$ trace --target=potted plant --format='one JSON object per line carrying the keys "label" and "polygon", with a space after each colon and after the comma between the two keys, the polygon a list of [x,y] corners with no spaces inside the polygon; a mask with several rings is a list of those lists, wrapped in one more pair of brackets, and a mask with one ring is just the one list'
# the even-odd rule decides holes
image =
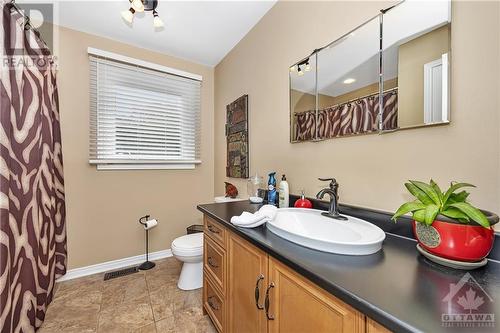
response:
{"label": "potted plant", "polygon": [[445,258],[459,261],[474,262],[484,259],[493,248],[494,231],[491,226],[499,221],[499,217],[495,214],[475,207],[467,201],[469,193],[462,188],[476,186],[466,183],[458,183],[452,182],[450,187],[444,193],[435,181],[431,180],[429,184],[419,181],[410,181],[404,185],[415,198],[415,200],[403,204],[392,217],[395,222],[398,217],[408,213],[412,213],[414,233],[421,247],[433,254]]}

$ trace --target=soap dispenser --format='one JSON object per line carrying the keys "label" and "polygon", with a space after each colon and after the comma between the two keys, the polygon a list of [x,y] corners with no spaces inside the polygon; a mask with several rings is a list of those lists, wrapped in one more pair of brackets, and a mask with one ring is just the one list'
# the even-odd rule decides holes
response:
{"label": "soap dispenser", "polygon": [[305,198],[304,190],[302,190],[301,197],[300,199],[296,200],[295,204],[294,205],[295,208],[312,208],[312,202]]}
{"label": "soap dispenser", "polygon": [[289,206],[289,185],[286,179],[285,173],[284,175],[283,173],[279,186],[279,207],[282,208],[288,208]]}
{"label": "soap dispenser", "polygon": [[271,172],[270,174],[269,172],[268,189],[268,204],[277,206],[276,205],[277,203],[277,195],[276,184],[276,180],[275,176],[276,172]]}

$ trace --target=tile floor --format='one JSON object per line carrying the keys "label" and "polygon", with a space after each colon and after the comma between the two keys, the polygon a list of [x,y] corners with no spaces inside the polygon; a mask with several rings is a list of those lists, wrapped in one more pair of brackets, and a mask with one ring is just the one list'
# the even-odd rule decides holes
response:
{"label": "tile floor", "polygon": [[181,291],[176,285],[182,264],[172,257],[156,262],[156,267],[148,271],[142,271],[130,275],[109,280],[103,281],[104,273],[63,282],[57,284],[54,300],[49,306],[45,320],[39,332],[44,333],[62,332],[67,333],[79,332],[122,333],[128,332],[149,333],[194,332],[192,333],[216,332],[208,316],[203,316],[202,309],[202,289],[191,291]]}

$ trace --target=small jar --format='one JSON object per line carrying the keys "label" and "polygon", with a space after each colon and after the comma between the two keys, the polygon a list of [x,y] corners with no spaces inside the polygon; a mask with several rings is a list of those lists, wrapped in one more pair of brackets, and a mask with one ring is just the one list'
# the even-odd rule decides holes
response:
{"label": "small jar", "polygon": [[249,178],[247,182],[247,191],[249,198],[250,202],[255,203],[262,203],[264,198],[263,198],[265,191],[258,191],[263,188],[264,182],[262,177],[258,176],[258,174],[256,174],[256,175]]}

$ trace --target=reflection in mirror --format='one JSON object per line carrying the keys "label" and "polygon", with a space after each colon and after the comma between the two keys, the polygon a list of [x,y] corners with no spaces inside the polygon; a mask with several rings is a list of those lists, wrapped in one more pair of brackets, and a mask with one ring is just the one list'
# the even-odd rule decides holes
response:
{"label": "reflection in mirror", "polygon": [[[451,6],[449,1],[405,1],[391,9],[383,15],[383,66],[384,90],[396,86],[394,92],[397,96],[397,107],[390,110],[384,109],[382,130],[391,130],[395,128],[405,128],[436,124],[449,122],[450,100],[449,82],[450,78],[449,71],[450,52]],[[391,112],[397,112],[396,122]],[[390,82],[390,86],[386,86],[386,82]]]}
{"label": "reflection in mirror", "polygon": [[316,135],[316,53],[309,57],[291,66],[289,75],[290,81],[290,99],[291,121],[291,142],[315,140]]}
{"label": "reflection in mirror", "polygon": [[323,139],[374,132],[378,132],[379,95],[380,35],[380,19],[378,15],[347,35],[321,50],[318,55],[318,138]]}

